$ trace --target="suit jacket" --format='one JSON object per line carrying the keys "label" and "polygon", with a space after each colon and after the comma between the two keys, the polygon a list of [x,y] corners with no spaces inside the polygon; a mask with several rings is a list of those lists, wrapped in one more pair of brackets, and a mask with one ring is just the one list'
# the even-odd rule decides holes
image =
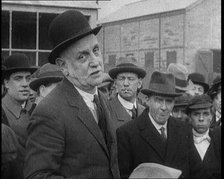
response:
{"label": "suit jacket", "polygon": [[21,165],[23,165],[25,156],[25,146],[27,138],[27,132],[26,130],[29,123],[30,116],[29,111],[32,105],[31,101],[29,100],[28,100],[24,109],[22,107],[20,103],[19,103],[10,96],[7,94],[3,97],[2,102],[2,108],[4,111],[5,115],[4,124],[8,125],[15,133],[18,139],[19,144],[18,148],[18,161],[19,161]]}
{"label": "suit jacket", "polygon": [[172,117],[168,118],[167,131],[167,140],[166,144],[163,143],[161,137],[159,133],[152,123],[148,115],[149,109],[150,108],[146,108],[143,112],[138,118],[127,123],[117,129],[118,154],[118,158],[121,177],[123,178],[127,178],[133,170],[135,168],[140,164],[146,162],[152,162],[164,165],[175,168],[181,170],[184,177],[188,177],[189,171],[189,157],[188,153],[189,141],[189,128],[183,122],[179,121]]}
{"label": "suit jacket", "polygon": [[210,128],[209,135],[211,137],[211,141],[209,146],[206,152],[203,160],[201,160],[200,156],[194,144],[193,138],[193,134],[191,138],[192,144],[192,148],[190,154],[190,178],[199,178],[197,179],[203,178],[216,179],[220,178],[221,179],[221,127],[217,127],[212,130]]}
{"label": "suit jacket", "polygon": [[[125,108],[120,102],[117,96],[116,97],[110,100],[109,103],[109,107],[112,115],[113,121],[114,119],[116,129],[127,122],[132,120],[132,118],[128,113]],[[137,116],[140,116],[143,111],[145,108],[144,106],[138,103],[137,104]]]}
{"label": "suit jacket", "polygon": [[50,178],[55,179],[70,178],[74,179],[85,178],[119,178],[119,172],[117,158],[116,141],[115,130],[111,120],[110,114],[106,106],[107,99],[99,92],[100,101],[105,113],[108,133],[107,139],[108,147],[107,147],[100,129],[94,119],[94,117],[81,96],[71,83],[65,78],[54,90],[39,103],[32,113],[31,122],[28,131],[28,138],[26,148],[27,155],[26,156],[24,173],[26,178]]}

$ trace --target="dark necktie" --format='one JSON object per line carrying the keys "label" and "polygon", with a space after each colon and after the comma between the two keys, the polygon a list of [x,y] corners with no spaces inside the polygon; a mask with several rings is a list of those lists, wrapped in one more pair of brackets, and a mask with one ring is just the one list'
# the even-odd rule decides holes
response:
{"label": "dark necktie", "polygon": [[133,104],[133,108],[131,109],[132,115],[132,119],[138,118],[137,117],[137,110]]}
{"label": "dark necktie", "polygon": [[98,125],[102,133],[106,143],[107,145],[107,139],[106,141],[107,137],[106,123],[105,118],[100,102],[98,95],[94,95],[94,100],[93,100],[96,105],[97,110],[96,108],[96,110],[98,118]]}
{"label": "dark necktie", "polygon": [[165,129],[166,128],[162,127],[160,128],[161,134],[161,135],[163,142],[166,142],[166,138]]}

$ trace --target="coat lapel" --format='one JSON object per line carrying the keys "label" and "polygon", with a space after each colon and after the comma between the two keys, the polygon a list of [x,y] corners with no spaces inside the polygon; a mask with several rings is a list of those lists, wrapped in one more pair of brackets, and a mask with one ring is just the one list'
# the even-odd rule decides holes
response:
{"label": "coat lapel", "polygon": [[114,108],[117,110],[114,110],[116,115],[116,118],[120,121],[128,121],[133,119],[131,117],[123,106],[119,101],[117,96],[113,99],[113,103],[112,101]]}
{"label": "coat lapel", "polygon": [[165,149],[164,145],[161,140],[160,137],[160,135],[156,129],[151,122],[150,117],[149,119],[148,113],[149,111],[147,107],[139,117],[137,120],[139,121],[138,125],[139,131],[140,129],[140,134],[145,141],[151,146],[158,155],[159,157],[160,155],[161,160],[164,160],[164,155]]}
{"label": "coat lapel", "polygon": [[84,124],[89,131],[94,137],[102,147],[106,153],[109,158],[109,153],[103,136],[100,129],[95,121],[95,120],[91,112],[88,107],[84,101],[81,96],[71,83],[66,79],[65,78],[62,84],[63,85],[62,89],[66,89],[67,93],[66,94],[68,103],[69,103],[71,107],[73,107],[77,109],[77,111],[75,111],[78,115],[78,119]]}
{"label": "coat lapel", "polygon": [[176,135],[178,134],[182,134],[183,131],[178,131],[181,130],[181,126],[177,125],[173,120],[171,117],[168,119],[167,130],[167,144],[166,157],[167,161],[172,161],[173,158],[176,154],[177,149],[178,151],[179,143],[180,143],[182,138],[181,137],[180,135]]}

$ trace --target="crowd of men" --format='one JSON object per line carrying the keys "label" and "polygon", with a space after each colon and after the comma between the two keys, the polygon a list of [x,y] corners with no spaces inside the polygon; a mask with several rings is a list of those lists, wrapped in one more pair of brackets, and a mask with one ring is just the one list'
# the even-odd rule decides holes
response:
{"label": "crowd of men", "polygon": [[[96,35],[100,31],[101,26],[92,29],[84,15],[77,10],[69,10],[57,16],[51,23],[49,27],[49,34],[53,47],[48,59],[49,63],[38,68],[29,65],[29,59],[25,54],[19,53],[8,56],[2,65],[2,159],[1,174],[2,178],[30,179],[35,178],[59,179],[68,178],[72,179],[87,178],[140,178],[161,178],[161,171],[149,170],[147,163],[153,163],[172,168],[182,172],[175,178],[221,178],[221,77],[217,76],[210,87],[207,83],[203,75],[198,73],[188,74],[188,70],[184,65],[177,63],[171,63],[168,67],[166,72],[154,71],[149,79],[144,79],[149,82],[148,88],[143,88],[143,81],[147,72],[137,64],[137,60],[132,57],[122,58],[119,63],[106,74],[104,72],[104,66],[100,48]],[[145,95],[146,102],[142,102],[137,98],[140,92]],[[171,176],[165,173],[165,179]]]}

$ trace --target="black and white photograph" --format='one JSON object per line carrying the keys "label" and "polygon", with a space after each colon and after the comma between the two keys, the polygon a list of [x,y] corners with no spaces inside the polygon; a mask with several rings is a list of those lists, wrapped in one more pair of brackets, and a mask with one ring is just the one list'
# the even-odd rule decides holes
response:
{"label": "black and white photograph", "polygon": [[160,179],[221,179],[221,72],[221,0],[67,0],[1,0],[1,90],[1,178],[6,179]]}

